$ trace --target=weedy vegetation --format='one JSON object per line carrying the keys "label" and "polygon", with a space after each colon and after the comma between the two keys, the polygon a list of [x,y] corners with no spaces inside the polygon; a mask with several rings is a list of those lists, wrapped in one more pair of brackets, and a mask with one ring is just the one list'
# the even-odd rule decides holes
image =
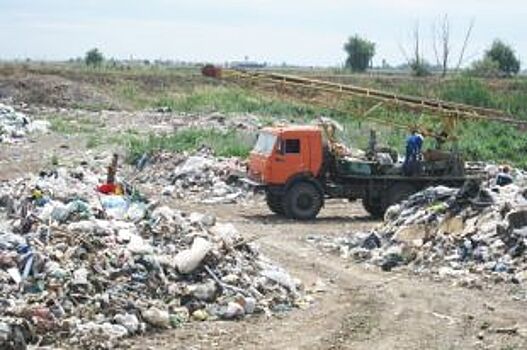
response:
{"label": "weedy vegetation", "polygon": [[[349,145],[362,148],[366,147],[370,128],[376,130],[379,142],[402,151],[408,130],[394,128],[383,124],[364,120],[361,116],[368,107],[366,102],[358,100],[349,100],[336,101],[337,109],[318,107],[310,103],[282,98],[279,93],[263,95],[255,91],[201,76],[196,68],[167,68],[155,66],[136,68],[107,65],[94,69],[74,65],[60,66],[29,67],[29,72],[56,75],[74,81],[81,81],[97,91],[105,93],[121,107],[128,110],[156,109],[178,113],[204,113],[219,112],[225,114],[253,114],[259,117],[262,125],[270,125],[277,122],[310,123],[319,115],[333,118],[343,125],[342,139]],[[508,79],[487,79],[475,77],[466,72],[440,79],[434,76],[423,78],[414,78],[406,76],[369,76],[361,74],[343,74],[339,71],[323,70],[311,74],[318,74],[326,79],[406,94],[446,100],[502,110],[520,119],[527,119],[527,78],[519,76]],[[130,135],[115,137],[89,136],[87,145],[92,148],[111,141],[128,145],[133,158],[146,151],[155,149],[190,150],[205,145],[214,149],[221,155],[247,155],[254,135],[248,136],[239,131],[222,132],[205,129],[191,129],[168,135]],[[525,132],[510,126],[492,122],[462,122],[457,129],[457,147],[463,152],[468,160],[483,160],[510,163],[517,166],[527,167],[524,155],[527,149]],[[380,107],[373,116],[382,121],[421,124],[432,130],[440,130],[440,119],[401,111],[395,111]],[[51,118],[52,130],[63,133],[96,134],[97,125],[83,122]]]}

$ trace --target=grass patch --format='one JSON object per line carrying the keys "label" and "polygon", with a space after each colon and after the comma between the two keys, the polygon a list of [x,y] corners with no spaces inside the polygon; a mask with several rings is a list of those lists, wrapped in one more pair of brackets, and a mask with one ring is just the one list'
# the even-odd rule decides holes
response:
{"label": "grass patch", "polygon": [[[170,108],[175,111],[208,113],[212,112],[233,113],[248,113],[260,115],[265,124],[269,125],[281,118],[299,124],[308,123],[318,116],[328,116],[342,124],[345,130],[339,135],[346,144],[363,149],[367,147],[370,128],[376,130],[379,143],[397,149],[400,153],[404,152],[405,140],[409,131],[360,119],[360,112],[369,108],[360,101],[340,102],[337,111],[299,103],[275,100],[264,96],[258,96],[238,88],[230,89],[222,88],[200,90],[190,95],[175,99],[162,99],[157,101],[157,105]],[[523,168],[527,167],[527,161],[523,156],[527,150],[527,139],[521,133],[510,126],[497,123],[465,122],[458,127],[457,134],[459,141],[457,146],[464,153],[467,160],[484,160],[509,163]],[[224,143],[237,133],[231,132],[225,136],[220,133],[197,131],[185,131],[177,136],[151,137],[145,146],[141,146],[139,141],[133,144],[134,154],[142,154],[144,149],[155,148],[174,150],[190,150],[205,144],[213,148],[221,155],[246,155],[252,145],[248,142],[241,151],[231,144],[230,149],[218,146],[216,139]],[[487,107],[494,107],[498,103],[495,96],[489,93],[479,81],[471,78],[463,78],[445,85],[441,93],[442,97],[454,101]],[[416,124],[424,126],[431,130],[440,131],[440,119],[425,115],[417,117],[411,114],[379,108],[375,115],[377,119],[411,125]],[[424,147],[433,147],[435,141],[427,137]]]}
{"label": "grass patch", "polygon": [[460,129],[460,135],[459,146],[468,160],[482,160],[493,161],[501,163],[511,163],[516,166],[523,168],[527,168],[527,158],[524,157],[527,152],[527,140],[525,134],[511,126],[494,123],[466,123]]}
{"label": "grass patch", "polygon": [[55,132],[68,135],[71,134],[90,134],[94,133],[99,132],[100,128],[104,126],[104,124],[81,118],[77,119],[67,119],[61,118],[57,116],[49,119],[51,125],[50,129]]}
{"label": "grass patch", "polygon": [[176,152],[197,150],[203,147],[208,147],[212,149],[217,156],[228,157],[232,156],[247,157],[255,141],[256,135],[248,133],[231,130],[232,131],[223,132],[213,129],[203,129],[192,128],[181,130],[171,134],[161,135],[150,135],[143,137],[136,135],[126,134],[119,142],[125,145],[129,152],[129,162],[136,162],[144,153],[148,154],[160,150]]}
{"label": "grass patch", "polygon": [[[107,67],[96,70],[72,66],[45,67],[30,67],[31,72],[58,75],[73,81],[80,81],[108,94],[132,110],[137,109],[164,107],[175,112],[200,113],[249,113],[258,115],[266,126],[278,120],[284,120],[300,124],[309,122],[320,115],[334,118],[344,126],[343,140],[350,145],[362,148],[366,147],[370,128],[377,130],[379,143],[391,146],[402,152],[408,131],[360,120],[359,115],[368,109],[368,102],[357,99],[347,100],[335,99],[339,109],[351,111],[347,113],[318,107],[311,104],[284,99],[287,95],[262,95],[258,92],[244,89],[215,80],[201,77],[197,68],[175,69],[155,67],[135,67],[131,68]],[[527,80],[523,77],[501,80],[486,80],[462,75],[445,79],[434,77],[423,79],[412,79],[401,75],[372,77],[365,75],[336,74],[325,71],[321,73],[336,81],[412,95],[441,99],[503,110],[527,121]],[[97,124],[76,120],[60,120],[51,120],[52,130],[65,134],[89,134],[87,141],[88,147],[96,147],[102,143],[126,143],[135,155],[154,149],[165,149],[177,151],[197,149],[202,145],[212,147],[220,155],[246,155],[253,143],[235,139],[246,137],[244,133],[232,131],[225,133],[211,130],[195,129],[177,132],[173,135],[155,136],[133,135],[129,132],[116,136],[96,136],[100,129]],[[522,159],[527,149],[525,134],[511,127],[495,123],[464,122],[457,128],[459,148],[469,160],[492,160],[498,162],[509,162],[516,166],[527,167],[527,160]],[[439,118],[421,117],[406,113],[390,111],[380,108],[375,116],[382,120],[411,124],[415,122],[434,130],[439,130]],[[293,74],[307,74],[300,71]]]}
{"label": "grass patch", "polygon": [[89,135],[87,140],[86,142],[86,146],[89,150],[90,149],[96,148],[105,143],[105,142],[101,135],[99,134],[92,134],[94,135]]}
{"label": "grass patch", "polygon": [[66,120],[58,118],[54,118],[50,119],[50,129],[55,132],[63,134],[72,134],[76,132],[76,128],[72,125],[72,123]]}
{"label": "grass patch", "polygon": [[440,91],[440,98],[447,101],[462,103],[483,107],[495,107],[495,102],[490,91],[485,86],[481,81],[471,78],[459,78],[448,82],[444,86]]}
{"label": "grass patch", "polygon": [[460,77],[445,83],[438,93],[439,97],[444,100],[458,102],[476,106],[498,109],[522,119],[527,119],[527,81],[524,79],[518,79],[507,83],[499,82],[505,85],[499,89],[490,87],[484,80],[468,77]]}
{"label": "grass patch", "polygon": [[290,118],[307,120],[311,119],[320,112],[320,108],[305,104],[283,101],[267,98],[239,88],[231,88],[219,87],[217,88],[206,88],[198,89],[190,94],[177,97],[164,97],[157,99],[154,103],[154,107],[161,107],[178,112],[189,112],[208,113],[212,112],[233,113],[248,113],[279,118]]}

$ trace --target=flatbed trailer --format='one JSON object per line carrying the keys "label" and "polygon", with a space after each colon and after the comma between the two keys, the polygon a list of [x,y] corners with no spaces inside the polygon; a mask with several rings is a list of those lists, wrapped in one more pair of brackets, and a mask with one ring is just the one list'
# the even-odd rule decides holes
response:
{"label": "flatbed trailer", "polygon": [[382,217],[388,207],[405,199],[411,195],[432,186],[438,186],[440,185],[448,187],[459,188],[469,179],[480,180],[475,176],[420,176],[382,175],[356,176],[352,175],[340,176],[327,182],[324,189],[326,198],[346,198],[352,200],[362,200],[365,209],[374,217]]}
{"label": "flatbed trailer", "polygon": [[[461,188],[467,180],[481,181],[481,177],[473,176],[456,176],[452,177],[438,176],[419,176],[411,177],[399,175],[372,175],[366,176],[347,175],[335,177],[331,179],[299,178],[296,182],[307,182],[314,185],[323,196],[324,201],[328,199],[347,199],[351,201],[361,200],[365,209],[372,217],[377,218],[383,217],[387,209],[392,205],[402,201],[412,195],[429,187],[440,185],[453,188]],[[282,215],[282,201],[292,186],[262,184],[249,180],[250,184],[266,191],[269,208]]]}

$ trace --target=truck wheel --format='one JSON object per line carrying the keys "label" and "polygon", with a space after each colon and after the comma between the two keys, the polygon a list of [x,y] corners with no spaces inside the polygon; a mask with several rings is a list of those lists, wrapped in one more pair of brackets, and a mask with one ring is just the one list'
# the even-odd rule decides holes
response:
{"label": "truck wheel", "polygon": [[372,218],[377,219],[383,218],[384,216],[385,211],[382,205],[380,200],[373,200],[363,199],[362,202],[364,209],[369,213]]}
{"label": "truck wheel", "polygon": [[407,199],[408,197],[417,192],[417,189],[413,186],[409,184],[405,183],[396,183],[391,186],[388,192],[388,199],[386,209],[390,206],[401,202],[402,201]]}
{"label": "truck wheel", "polygon": [[313,184],[306,182],[301,182],[292,186],[287,192],[283,199],[283,208],[287,217],[299,220],[307,220],[314,219],[318,214],[323,204],[323,198],[321,193]]}
{"label": "truck wheel", "polygon": [[266,202],[270,210],[274,213],[280,215],[284,215],[284,211],[282,203],[282,196],[277,195],[272,193],[268,191],[266,191]]}

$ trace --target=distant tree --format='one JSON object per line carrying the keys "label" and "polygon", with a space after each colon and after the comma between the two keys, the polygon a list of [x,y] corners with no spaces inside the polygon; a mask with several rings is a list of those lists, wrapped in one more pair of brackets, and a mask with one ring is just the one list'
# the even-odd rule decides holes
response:
{"label": "distant tree", "polygon": [[497,38],[492,44],[491,48],[485,52],[484,60],[491,60],[497,62],[500,71],[507,76],[510,76],[518,73],[520,69],[520,61],[516,56],[514,51],[512,47],[506,44]]}
{"label": "distant tree", "polygon": [[356,35],[349,38],[348,42],[344,45],[344,49],[347,53],[348,57],[346,61],[346,67],[350,68],[354,71],[358,71],[361,72],[366,70],[370,65],[371,61],[375,54],[375,43]]}
{"label": "distant tree", "polygon": [[87,66],[97,67],[101,65],[102,64],[104,60],[104,56],[103,55],[97,48],[93,48],[86,53],[84,61]]}

